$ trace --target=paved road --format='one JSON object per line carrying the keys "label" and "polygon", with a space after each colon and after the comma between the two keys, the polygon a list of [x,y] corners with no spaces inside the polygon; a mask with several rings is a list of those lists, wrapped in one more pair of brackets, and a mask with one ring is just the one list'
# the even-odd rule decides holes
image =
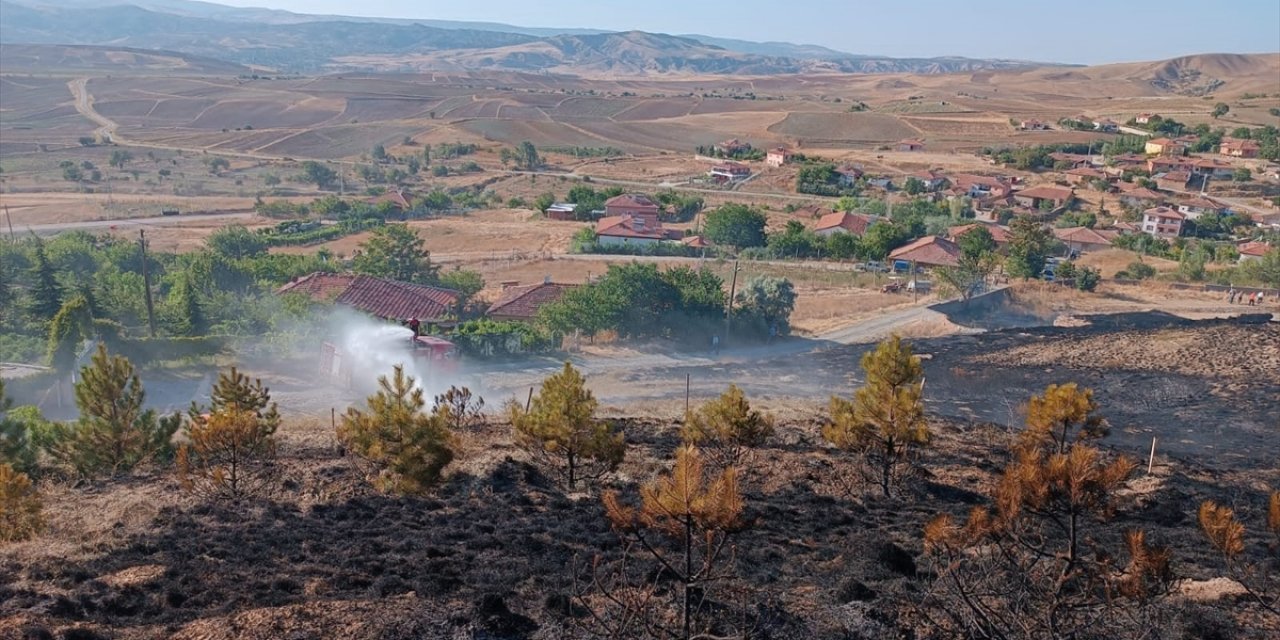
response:
{"label": "paved road", "polygon": [[257,215],[251,212],[240,212],[238,213],[204,214],[169,216],[156,216],[141,218],[130,218],[30,225],[15,225],[15,231],[34,233],[38,235],[51,235],[67,231],[82,230],[100,230],[125,227],[152,227],[175,226],[195,221],[206,222],[218,222],[227,224],[249,221]]}

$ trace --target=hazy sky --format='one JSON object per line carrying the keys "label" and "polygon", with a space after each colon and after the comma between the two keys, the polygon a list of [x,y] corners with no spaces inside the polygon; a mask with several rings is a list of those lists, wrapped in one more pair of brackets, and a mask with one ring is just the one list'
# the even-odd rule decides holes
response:
{"label": "hazy sky", "polygon": [[1180,0],[1073,0],[1052,3],[1039,0],[630,0],[359,0],[215,0],[222,4],[278,8],[297,12],[389,17],[489,21],[532,27],[572,27],[699,34],[754,40],[776,40],[823,45],[843,51],[901,57],[955,55],[1093,64],[1097,63],[1161,59],[1194,53],[1225,52],[1280,52],[1280,0],[1222,0],[1215,2]]}

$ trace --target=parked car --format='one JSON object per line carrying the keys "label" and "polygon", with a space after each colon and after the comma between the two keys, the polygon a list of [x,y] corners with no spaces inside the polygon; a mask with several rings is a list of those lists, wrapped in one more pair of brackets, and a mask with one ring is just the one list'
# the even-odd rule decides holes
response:
{"label": "parked car", "polygon": [[875,273],[883,273],[888,271],[888,268],[880,261],[867,261],[864,266],[864,271]]}
{"label": "parked car", "polygon": [[928,293],[932,287],[932,283],[928,281],[913,279],[907,283],[906,288],[907,291],[923,293]]}

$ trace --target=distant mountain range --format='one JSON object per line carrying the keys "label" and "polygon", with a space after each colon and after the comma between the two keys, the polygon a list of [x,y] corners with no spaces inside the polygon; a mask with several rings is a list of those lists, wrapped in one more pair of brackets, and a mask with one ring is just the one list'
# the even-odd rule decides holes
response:
{"label": "distant mountain range", "polygon": [[857,55],[818,46],[780,42],[755,42],[698,35],[677,36],[639,32],[614,33],[600,30],[527,28],[495,23],[308,15],[268,9],[240,8],[187,0],[123,0],[120,5],[102,6],[102,0],[0,0],[0,43],[104,45],[179,52],[284,71],[311,72],[323,70],[408,68],[451,70],[495,69],[574,74],[767,74],[808,72],[901,73],[939,73],[1049,66],[1044,63],[950,57],[912,59]]}

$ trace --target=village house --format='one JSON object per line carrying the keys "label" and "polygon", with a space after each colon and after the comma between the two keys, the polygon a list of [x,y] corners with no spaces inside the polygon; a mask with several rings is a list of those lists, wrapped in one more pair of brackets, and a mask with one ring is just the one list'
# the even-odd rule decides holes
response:
{"label": "village house", "polygon": [[875,176],[865,180],[868,186],[885,190],[889,190],[893,188],[893,182],[891,177],[885,176]]}
{"label": "village house", "polygon": [[1081,167],[1068,170],[1064,172],[1068,182],[1074,185],[1086,185],[1095,180],[1107,181],[1109,177],[1106,173],[1091,167]]}
{"label": "village house", "polygon": [[683,237],[680,241],[684,246],[696,249],[706,249],[711,247],[711,243],[706,240],[702,235],[690,235]]}
{"label": "village house", "polygon": [[1261,147],[1258,142],[1246,139],[1224,138],[1221,143],[1219,149],[1219,154],[1222,155],[1240,158],[1257,158]]}
{"label": "village house", "polygon": [[1229,162],[1221,160],[1217,158],[1199,158],[1192,161],[1190,165],[1190,172],[1195,176],[1208,176],[1215,179],[1231,179],[1236,167]]}
{"label": "village house", "polygon": [[1078,154],[1062,152],[1053,152],[1048,155],[1054,162],[1055,167],[1069,165],[1067,168],[1073,169],[1092,166],[1092,157],[1085,154]]}
{"label": "village house", "polygon": [[733,156],[750,152],[753,148],[751,144],[734,139],[715,144],[715,150],[726,156]]}
{"label": "village house", "polygon": [[1146,141],[1144,148],[1144,152],[1151,155],[1161,155],[1178,156],[1185,155],[1187,151],[1187,144],[1163,137],[1162,137]]}
{"label": "village house", "polygon": [[1182,171],[1173,171],[1168,173],[1156,174],[1155,179],[1158,188],[1169,191],[1181,191],[1185,189],[1187,184],[1191,178],[1191,173]]}
{"label": "village house", "polygon": [[1212,200],[1201,197],[1196,197],[1191,199],[1182,201],[1176,203],[1177,210],[1181,213],[1188,219],[1195,220],[1204,215],[1211,214],[1218,215],[1227,211],[1226,207]]}
{"label": "village house", "polygon": [[937,170],[926,170],[911,173],[906,177],[917,179],[923,183],[925,190],[930,191],[936,191],[949,181],[944,174]]}
{"label": "village house", "polygon": [[1020,121],[1019,129],[1024,130],[1031,130],[1035,131],[1048,130],[1049,128],[1048,124],[1042,121],[1034,119]]}
{"label": "village house", "polygon": [[1129,183],[1117,183],[1117,186],[1123,184],[1133,187],[1123,191],[1119,197],[1120,202],[1132,207],[1147,207],[1153,204],[1163,202],[1166,196],[1150,189],[1143,187],[1137,187]]}
{"label": "village house", "polygon": [[961,190],[971,198],[984,198],[991,197],[1002,198],[1012,193],[1012,185],[1006,178],[965,174],[956,174],[953,180],[953,186]]}
{"label": "village house", "polygon": [[634,193],[618,195],[605,201],[605,215],[613,217],[620,216],[643,216],[652,217],[655,222],[660,214],[661,206],[647,195]]}
{"label": "village house", "polygon": [[876,217],[846,212],[833,212],[823,216],[813,228],[814,233],[820,236],[826,237],[843,232],[858,236],[863,235],[866,231],[877,219]]}
{"label": "village house", "polygon": [[1105,133],[1112,133],[1119,130],[1119,123],[1109,119],[1104,118],[1093,122],[1093,129]]}
{"label": "village house", "polygon": [[1033,209],[1040,209],[1044,203],[1050,203],[1053,210],[1067,205],[1074,196],[1072,188],[1045,185],[1041,185],[1020,191],[1014,192],[1013,196],[1015,201],[1022,206]]}
{"label": "village house", "polygon": [[924,150],[925,144],[922,140],[916,139],[905,139],[896,143],[893,149],[897,151],[912,152]]}
{"label": "village house", "polygon": [[747,179],[751,176],[751,169],[746,165],[735,162],[725,162],[713,166],[706,174],[718,184],[737,182]]}
{"label": "village house", "polygon": [[536,317],[538,312],[544,305],[558,301],[564,294],[577,285],[557,283],[546,281],[541,283],[529,285],[504,286],[497,300],[488,308],[487,315],[492,320],[522,322],[532,322]]}
{"label": "village house", "polygon": [[1146,168],[1149,162],[1148,158],[1144,155],[1140,154],[1122,154],[1110,158],[1107,165],[1103,170],[1110,175],[1115,176],[1122,176],[1126,169],[1131,169]]}
{"label": "village house", "polygon": [[1053,229],[1053,236],[1066,245],[1073,254],[1079,254],[1106,249],[1110,247],[1114,236],[1088,227],[1057,228]]}
{"label": "village house", "polygon": [[784,147],[776,147],[767,152],[766,157],[766,164],[771,167],[777,168],[782,166],[790,161],[793,155],[792,151]]}
{"label": "village house", "polygon": [[836,168],[837,179],[841,187],[847,187],[852,186],[865,175],[864,171],[859,167],[845,164]]}
{"label": "village house", "polygon": [[412,210],[411,195],[402,189],[389,189],[378,195],[365,200],[366,203],[377,208],[386,207],[397,213],[404,213]]}
{"label": "village house", "polygon": [[953,267],[958,265],[961,257],[961,250],[957,244],[943,237],[930,235],[923,237],[909,244],[894,250],[888,256],[890,260],[910,262],[918,266],[929,268],[940,267]]}
{"label": "village house", "polygon": [[1158,114],[1150,113],[1141,113],[1135,117],[1134,121],[1138,124],[1149,124],[1153,118],[1158,117]]}
{"label": "village house", "polygon": [[603,246],[628,244],[635,245],[647,245],[666,241],[677,240],[684,236],[677,230],[664,230],[657,215],[631,215],[607,216],[597,221],[595,229],[597,242]]}
{"label": "village house", "polygon": [[575,213],[577,205],[573,203],[553,203],[544,211],[544,215],[549,219],[561,221],[575,220]]}
{"label": "village house", "polygon": [[1261,260],[1268,252],[1272,250],[1271,246],[1266,243],[1258,241],[1249,241],[1236,246],[1239,253],[1238,263]]}
{"label": "village house", "polygon": [[1181,235],[1185,216],[1174,209],[1164,206],[1158,206],[1143,211],[1142,232],[1156,237],[1165,238],[1175,238]]}
{"label": "village house", "polygon": [[366,275],[321,273],[317,272],[297,279],[277,289],[276,294],[301,294],[316,302],[327,303],[348,307],[375,317],[403,324],[412,318],[425,324],[446,322],[456,315],[459,293],[450,289],[398,281]]}
{"label": "village house", "polygon": [[952,241],[958,243],[963,236],[979,229],[984,229],[989,232],[997,246],[998,250],[1004,249],[1009,242],[1010,238],[1008,230],[1004,227],[995,224],[981,223],[975,222],[975,223],[953,226],[948,229],[947,238]]}

